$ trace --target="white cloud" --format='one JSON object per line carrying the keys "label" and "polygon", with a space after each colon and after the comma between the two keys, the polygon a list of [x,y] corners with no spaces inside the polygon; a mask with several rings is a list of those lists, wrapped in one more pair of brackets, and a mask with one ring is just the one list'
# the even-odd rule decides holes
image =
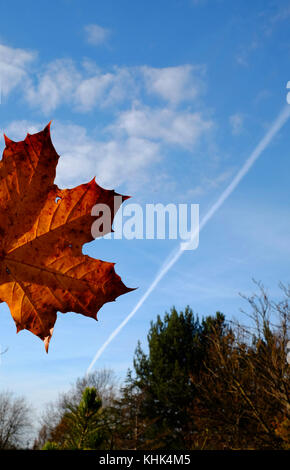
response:
{"label": "white cloud", "polygon": [[50,114],[59,107],[65,105],[76,111],[85,112],[90,111],[97,106],[103,107],[114,106],[123,102],[144,98],[144,91],[160,97],[172,105],[177,105],[183,102],[195,100],[200,94],[204,87],[204,67],[188,65],[163,68],[154,68],[146,66],[134,67],[113,67],[109,70],[101,70],[92,60],[84,60],[80,66],[70,59],[57,59],[45,64],[38,64],[32,69],[31,64],[36,57],[36,53],[18,49],[14,49],[0,44],[0,67],[2,94],[7,94],[18,85],[25,100],[31,108],[35,108],[45,114]]}
{"label": "white cloud", "polygon": [[23,140],[25,137],[27,133],[28,133],[32,134],[37,132],[43,128],[48,123],[43,123],[33,122],[25,120],[20,120],[22,121],[13,121],[4,127],[4,133],[12,140],[16,141]]}
{"label": "white cloud", "polygon": [[28,68],[32,61],[35,59],[36,55],[34,52],[27,51],[22,49],[17,49],[13,48],[0,44],[0,78],[1,94],[4,96],[8,95],[15,87],[19,86],[23,86],[27,78]]}
{"label": "white cloud", "polygon": [[[57,152],[61,157],[58,164],[56,176],[56,183],[61,187],[69,187],[89,181],[95,176],[97,182],[107,188],[117,188],[121,185],[134,186],[142,185],[146,179],[146,172],[160,157],[158,144],[142,138],[132,137],[115,139],[111,137],[108,141],[100,141],[88,134],[87,130],[82,126],[70,123],[63,123],[59,121],[54,121],[51,127],[52,140]],[[44,128],[47,123],[34,123],[26,121],[14,121],[4,128],[5,134],[13,140],[23,140],[28,132],[33,134]]]}
{"label": "white cloud", "polygon": [[95,45],[97,46],[105,42],[109,37],[111,33],[110,30],[99,25],[95,24],[89,24],[84,27],[84,30],[86,35],[86,39],[89,44]]}
{"label": "white cloud", "polygon": [[108,95],[104,100],[104,105],[109,106],[122,101],[126,99],[131,100],[137,96],[138,91],[139,87],[137,81],[136,73],[134,68],[128,68],[124,67],[120,68],[115,66],[113,78],[112,85]]}
{"label": "white cloud", "polygon": [[[102,70],[92,60],[84,60],[80,66],[70,59],[56,59],[49,63],[40,65],[29,73],[28,66],[36,55],[20,50],[13,50],[1,45],[0,52],[0,59],[18,71],[10,80],[13,87],[13,78],[22,84],[25,77],[25,85],[21,89],[25,101],[42,115],[49,115],[44,122],[33,123],[25,121],[14,121],[4,129],[11,139],[22,140],[27,132],[33,133],[43,128],[51,118],[52,112],[64,105],[75,111],[82,112],[92,111],[97,106],[101,108],[111,106],[111,125],[105,128],[99,127],[102,137],[97,137],[83,126],[53,120],[52,131],[53,142],[57,151],[61,156],[57,171],[57,184],[63,187],[76,185],[89,180],[95,175],[98,182],[106,187],[116,188],[124,184],[129,187],[138,186],[147,181],[154,185],[154,178],[160,176],[160,172],[154,172],[154,167],[162,158],[169,157],[168,149],[173,146],[188,150],[192,152],[213,127],[213,121],[205,116],[203,112],[183,110],[174,106],[188,100],[195,100],[203,88],[203,68],[188,65],[159,69],[145,66],[135,67],[113,67],[109,70]],[[146,92],[155,94],[167,101],[161,108],[145,106]]]}
{"label": "white cloud", "polygon": [[193,113],[173,110],[165,108],[159,109],[154,109],[143,106],[143,107],[126,111],[120,113],[118,118],[112,129],[117,132],[123,132],[129,136],[132,137],[162,142],[168,145],[178,145],[185,148],[192,149],[202,136],[213,127],[213,122],[204,118],[201,113],[197,112]]}
{"label": "white cloud", "polygon": [[[104,129],[103,138],[99,138],[82,126],[72,123],[66,123],[59,121],[53,121],[51,128],[52,140],[57,152],[61,156],[56,173],[56,183],[61,187],[72,187],[90,180],[95,176],[98,183],[104,187],[117,189],[121,187],[120,191],[130,193],[150,182],[150,188],[157,186],[160,178],[160,168],[157,172],[158,164],[162,159],[171,157],[167,150],[171,146],[178,146],[193,151],[203,135],[207,135],[213,124],[198,113],[188,113],[175,110],[160,109],[154,110],[144,106],[142,109],[133,109],[129,111],[120,113],[112,125]],[[4,128],[5,134],[13,140],[23,140],[28,132],[33,133],[37,132],[45,127],[47,121],[38,122],[14,121]]]}
{"label": "white cloud", "polygon": [[61,157],[59,161],[57,172],[57,183],[63,186],[71,186],[75,184],[79,184],[89,180],[95,175],[97,182],[107,188],[116,188],[123,184],[130,185],[135,182],[138,184],[143,184],[143,174],[158,157],[158,145],[138,138],[116,139],[111,136],[109,140],[101,141],[88,134],[84,127],[73,124],[63,124],[58,122],[52,127],[55,128],[52,135],[55,146]]}
{"label": "white cloud", "polygon": [[[205,70],[204,66],[183,65],[174,67],[156,68],[147,66],[131,67],[113,67],[109,70],[101,70],[93,61],[86,59],[80,66],[70,59],[57,59],[45,64],[38,64],[34,68],[30,67],[36,56],[36,52],[13,48],[0,44],[0,75],[2,95],[7,95],[18,85],[25,100],[32,108],[36,108],[45,114],[49,114],[62,105],[66,105],[77,111],[86,112],[97,106],[113,106],[126,100],[132,101],[141,98],[143,91],[158,96],[172,105],[176,105],[187,101],[191,102],[197,98],[204,88],[204,74]],[[87,31],[94,32],[96,38],[104,29],[96,25],[87,25]]]}
{"label": "white cloud", "polygon": [[[122,140],[111,140],[107,142],[100,143],[96,149],[100,157],[97,166],[97,171],[99,176],[99,180],[107,187],[111,186],[115,188],[125,182],[132,186],[137,187],[143,184],[147,179],[149,170],[160,158],[159,145],[146,139],[132,137]],[[151,182],[155,177],[151,175]]]}
{"label": "white cloud", "polygon": [[181,66],[162,68],[154,68],[146,66],[141,67],[145,80],[145,85],[148,92],[158,95],[165,100],[169,101],[174,105],[186,100],[192,100],[196,98],[204,88],[203,79],[204,71],[205,71],[204,67],[188,65],[183,65]]}
{"label": "white cloud", "polygon": [[31,78],[25,89],[25,98],[31,106],[41,108],[45,114],[55,110],[60,105],[64,103],[70,103],[75,90],[81,80],[81,74],[76,69],[73,62],[71,60],[59,59],[52,62],[45,67],[44,71],[37,76],[36,79],[37,84],[35,86]]}
{"label": "white cloud", "polygon": [[28,77],[24,92],[24,98],[32,108],[39,108],[44,114],[48,114],[65,104],[78,111],[82,112],[86,112],[91,110],[98,105],[102,107],[111,106],[121,102],[126,99],[134,99],[138,88],[136,84],[134,71],[130,69],[116,67],[110,72],[104,72],[93,66],[93,64],[84,62],[83,69],[78,70],[73,61],[68,59],[58,59],[46,65],[42,71],[34,76]]}
{"label": "white cloud", "polygon": [[230,116],[229,120],[233,136],[234,135],[238,135],[242,133],[243,129],[244,117],[242,114],[238,113],[237,113]]}
{"label": "white cloud", "polygon": [[91,110],[97,105],[104,107],[113,106],[124,101],[125,99],[130,100],[134,99],[137,94],[138,87],[135,80],[134,71],[127,68],[120,68],[116,67],[110,72],[105,73],[98,71],[91,77],[87,79],[83,79],[78,86],[72,99],[77,109],[83,112]]}
{"label": "white cloud", "polygon": [[74,99],[77,106],[79,110],[84,111],[90,110],[94,107],[97,102],[101,102],[103,99],[105,94],[112,83],[113,79],[112,74],[109,73],[105,74],[99,74],[94,76],[87,79],[82,80],[79,84],[75,92]]}

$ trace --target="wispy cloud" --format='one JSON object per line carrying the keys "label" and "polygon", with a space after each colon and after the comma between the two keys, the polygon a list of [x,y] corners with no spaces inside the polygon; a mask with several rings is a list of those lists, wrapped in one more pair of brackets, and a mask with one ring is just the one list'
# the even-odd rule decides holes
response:
{"label": "wispy cloud", "polygon": [[59,59],[50,63],[44,67],[43,71],[37,73],[36,75],[30,76],[27,84],[23,91],[24,97],[31,107],[41,109],[43,113],[47,114],[53,111],[62,104],[71,104],[71,99],[77,87],[81,80],[81,75],[77,70],[72,60],[66,59]]}
{"label": "wispy cloud", "polygon": [[290,15],[290,6],[286,6],[288,7],[282,7],[278,8],[277,12],[271,17],[271,21],[272,23],[276,23],[288,19]]}
{"label": "wispy cloud", "polygon": [[194,198],[199,197],[213,190],[219,189],[219,187],[225,184],[232,177],[233,173],[233,169],[228,169],[213,177],[203,177],[200,184],[194,188],[187,191],[186,194],[186,198],[190,199]]}
{"label": "wispy cloud", "polygon": [[[160,148],[159,144],[140,138],[132,136],[117,139],[112,135],[106,140],[98,140],[82,126],[70,123],[64,123],[60,121],[54,121],[51,130],[53,143],[57,151],[61,156],[57,169],[56,182],[60,187],[70,187],[90,180],[94,174],[99,184],[109,188],[116,188],[125,183],[129,188],[131,184],[142,185],[146,179],[147,172],[160,158]],[[30,122],[24,120],[20,121],[14,121],[4,127],[4,132],[13,140],[23,140],[27,132],[34,133],[42,129],[48,123],[44,122]]]}
{"label": "wispy cloud", "polygon": [[85,33],[87,42],[92,45],[97,46],[107,41],[111,34],[110,30],[101,26],[97,24],[89,24],[84,27],[84,29]]}
{"label": "wispy cloud", "polygon": [[[52,127],[52,136],[54,145],[61,157],[57,170],[56,182],[61,186],[73,186],[87,180],[91,179],[92,175],[96,175],[98,182],[106,187],[116,188],[123,184],[129,187],[140,187],[147,181],[150,175],[151,187],[154,183],[154,174],[153,167],[166,156],[165,147],[175,145],[193,151],[200,140],[212,127],[212,121],[206,120],[200,115],[160,109],[152,111],[149,107],[131,111],[120,113],[112,125],[104,129],[102,140],[98,139],[83,126],[54,120]],[[13,121],[4,128],[5,133],[14,140],[22,140],[27,133],[39,132],[48,122],[30,122],[23,120],[21,121]]]}
{"label": "wispy cloud", "polygon": [[183,101],[194,100],[204,88],[204,81],[205,67],[201,66],[194,66],[186,64],[187,65],[163,68],[154,68],[145,66],[141,69],[144,75],[146,88],[148,92],[157,95],[165,100],[175,104],[177,104]]}
{"label": "wispy cloud", "polygon": [[[40,115],[39,122],[15,121],[5,128],[8,136],[17,140],[22,140],[28,132],[36,132],[45,126],[53,113],[59,108],[66,107],[75,112],[90,112],[97,108],[111,107],[111,125],[100,124],[97,136],[83,127],[70,122],[55,121],[52,130],[55,146],[62,157],[57,170],[57,183],[64,187],[79,184],[95,175],[102,186],[118,188],[119,185],[140,186],[150,179],[152,186],[155,178],[148,176],[153,173],[160,177],[160,173],[152,171],[154,166],[163,159],[170,158],[170,148],[193,153],[203,141],[206,145],[206,138],[214,127],[214,122],[196,101],[204,89],[205,67],[187,65],[162,68],[155,68],[146,66],[132,67],[111,67],[109,71],[101,69],[92,61],[83,61],[80,65],[71,59],[56,59],[51,62],[37,65],[29,70],[27,64],[36,59],[36,55],[10,48],[5,57],[20,68],[17,80],[19,91],[28,105]],[[156,103],[152,105],[151,94],[162,98]],[[25,75],[25,87],[21,78]]]}
{"label": "wispy cloud", "polygon": [[40,67],[40,71],[33,74],[27,75],[25,87],[20,87],[25,100],[31,108],[35,108],[45,114],[49,114],[64,105],[78,112],[89,112],[97,106],[105,107],[114,105],[121,102],[126,99],[133,99],[135,95],[134,91],[137,87],[134,71],[126,68],[113,67],[111,71],[103,71],[86,63],[79,67],[70,59],[57,59]]}
{"label": "wispy cloud", "polygon": [[121,103],[125,100],[133,100],[137,95],[138,87],[134,69],[123,67],[115,67],[109,72],[99,70],[87,79],[85,75],[81,81],[80,81],[72,97],[73,102],[75,105],[77,110],[84,112],[92,110],[97,105],[104,107],[116,106],[116,104]]}
{"label": "wispy cloud", "polygon": [[31,71],[28,66],[36,58],[36,54],[1,46],[0,53],[0,58],[2,82],[7,94],[17,85],[25,100],[31,108],[36,109],[45,114],[49,114],[61,106],[68,106],[76,112],[87,112],[93,110],[96,106],[107,107],[114,106],[125,101],[143,100],[144,96],[153,95],[162,99],[165,104],[175,106],[186,103],[194,104],[205,88],[205,68],[201,66],[186,65],[173,67],[159,68],[154,68],[146,66],[132,67],[123,67],[113,66],[108,70],[100,69],[93,61],[84,61],[79,65],[71,59],[56,59],[48,63],[38,64]]}
{"label": "wispy cloud", "polygon": [[153,141],[160,141],[168,145],[176,145],[192,150],[201,137],[212,128],[214,122],[209,119],[204,118],[202,114],[198,112],[191,113],[186,111],[178,111],[166,108],[151,108],[147,106],[141,106],[121,113],[112,128],[117,132],[125,132],[128,136],[136,138],[142,138],[149,139]]}
{"label": "wispy cloud", "polygon": [[236,60],[238,64],[245,67],[249,66],[249,59],[253,51],[257,50],[261,45],[261,41],[258,42],[255,38],[249,44],[241,46],[238,53],[236,55]]}
{"label": "wispy cloud", "polygon": [[232,134],[234,135],[238,135],[242,133],[243,129],[244,120],[244,116],[240,113],[235,113],[229,117],[229,121],[231,128]]}
{"label": "wispy cloud", "polygon": [[14,89],[20,84],[26,82],[28,75],[28,68],[30,64],[36,57],[36,53],[29,51],[17,48],[13,48],[0,44],[0,82],[1,92],[2,96],[6,96]]}

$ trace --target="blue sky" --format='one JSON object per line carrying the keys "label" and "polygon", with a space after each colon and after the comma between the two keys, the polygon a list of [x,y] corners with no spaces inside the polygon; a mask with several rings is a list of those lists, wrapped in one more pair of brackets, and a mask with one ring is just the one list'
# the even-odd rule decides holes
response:
{"label": "blue sky", "polygon": [[[85,0],[31,1],[1,0],[0,65],[2,96],[0,108],[0,130],[15,140],[22,140],[28,132],[39,131],[52,119],[51,138],[60,157],[56,182],[62,187],[71,187],[88,181],[94,176],[100,185],[132,196],[131,203],[200,203],[200,216],[204,215],[230,182],[286,104],[286,85],[290,77],[290,2],[276,1],[184,0],[156,1],[110,0],[95,2]],[[198,250],[186,252],[166,275],[138,312],[105,351],[94,367],[110,367],[122,378],[131,364],[138,338],[145,345],[150,321],[175,305],[179,310],[189,304],[200,316],[222,311],[229,319],[242,317],[239,310],[246,307],[238,293],[251,294],[255,289],[251,279],[261,280],[274,297],[279,295],[278,282],[288,283],[290,250],[289,185],[290,122],[287,122],[234,192],[201,233]],[[99,322],[73,313],[59,314],[48,356],[40,339],[25,331],[16,336],[14,323],[6,305],[0,305],[1,349],[9,348],[1,358],[0,373],[1,389],[9,389],[24,395],[38,407],[53,399],[85,372],[97,350],[137,303],[170,253],[179,243],[173,240],[99,240],[84,246],[84,252],[96,258],[116,262],[116,270],[127,285],[138,289],[103,307],[99,313]],[[4,139],[1,135],[0,150],[4,149]]]}

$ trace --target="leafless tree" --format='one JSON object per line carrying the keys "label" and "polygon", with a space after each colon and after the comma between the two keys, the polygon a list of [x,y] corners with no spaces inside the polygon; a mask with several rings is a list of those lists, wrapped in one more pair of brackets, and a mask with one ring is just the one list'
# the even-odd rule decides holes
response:
{"label": "leafless tree", "polygon": [[[219,423],[222,423],[223,435],[226,429],[230,430],[228,448],[245,448],[252,444],[248,442],[247,435],[252,435],[252,441],[253,448],[282,448],[289,445],[290,434],[285,431],[277,434],[277,426],[282,425],[288,429],[290,421],[290,367],[287,361],[287,344],[290,338],[290,288],[281,285],[283,295],[280,301],[272,300],[261,283],[256,283],[259,291],[251,296],[242,296],[247,302],[250,308],[244,312],[251,321],[244,325],[237,322],[232,322],[227,334],[223,336],[213,329],[209,338],[209,359],[205,365],[205,369],[200,386],[203,398],[210,405],[215,402],[214,416],[219,418],[208,427],[212,430],[215,425],[220,433]],[[237,440],[232,438],[236,434]]]}
{"label": "leafless tree", "polygon": [[116,397],[118,390],[118,381],[112,369],[101,369],[87,375],[82,378],[77,379],[75,386],[71,393],[71,398],[75,397],[76,401],[79,402],[82,396],[84,389],[88,387],[92,388],[93,386],[97,391],[102,400],[102,406],[105,407],[111,405]]}
{"label": "leafless tree", "polygon": [[40,427],[37,438],[34,444],[34,448],[41,448],[44,444],[51,436],[51,434],[62,420],[63,416],[70,408],[78,405],[82,397],[83,390],[88,387],[95,387],[98,393],[101,398],[103,407],[107,407],[113,404],[113,402],[118,393],[119,385],[114,373],[111,369],[101,369],[96,371],[81,378],[78,378],[75,383],[68,392],[62,393],[56,401],[47,405],[40,421]]}
{"label": "leafless tree", "polygon": [[245,333],[250,337],[256,335],[256,346],[257,354],[249,357],[249,364],[253,371],[258,371],[262,381],[265,395],[271,400],[275,400],[280,406],[289,420],[290,416],[290,369],[287,359],[287,344],[290,338],[290,285],[287,287],[281,283],[280,286],[283,297],[278,301],[271,300],[263,285],[259,282],[254,281],[258,288],[258,292],[250,297],[242,296],[249,303],[251,310],[247,315],[253,322],[256,327],[252,331],[245,329]]}
{"label": "leafless tree", "polygon": [[0,450],[25,447],[29,439],[32,428],[32,420],[31,416],[32,414],[31,407],[29,406],[24,398],[14,398],[10,392],[0,392]]}

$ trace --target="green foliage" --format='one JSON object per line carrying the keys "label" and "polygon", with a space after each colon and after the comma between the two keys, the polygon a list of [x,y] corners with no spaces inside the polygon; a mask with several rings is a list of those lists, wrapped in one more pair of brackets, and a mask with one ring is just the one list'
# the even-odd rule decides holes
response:
{"label": "green foliage", "polygon": [[[156,322],[152,322],[148,335],[148,354],[144,353],[139,342],[136,350],[134,360],[135,376],[130,378],[131,387],[134,386],[140,401],[138,412],[138,420],[147,418],[151,421],[138,445],[149,441],[158,448],[171,449],[257,449],[286,448],[285,436],[289,436],[285,419],[279,428],[275,429],[275,422],[280,423],[283,416],[289,417],[290,376],[285,354],[285,346],[289,329],[289,310],[284,311],[281,326],[274,331],[267,315],[267,309],[271,304],[262,292],[259,305],[250,302],[251,307],[255,307],[252,315],[258,326],[256,334],[244,327],[237,325],[231,327],[226,323],[224,315],[218,312],[199,321],[188,306],[184,312],[178,313],[174,308],[161,319],[158,315]],[[281,303],[277,309],[281,310]]]}
{"label": "green foliage", "polygon": [[95,388],[85,388],[82,398],[78,407],[70,406],[70,412],[66,414],[65,418],[69,431],[67,439],[67,444],[69,448],[84,449],[94,449],[99,445],[102,439],[101,428],[101,420],[100,416],[101,412],[102,402],[98,395]]}
{"label": "green foliage", "polygon": [[214,317],[209,317],[201,322],[194,315],[192,310],[188,306],[184,312],[179,313],[172,307],[170,314],[166,313],[163,320],[158,316],[155,323],[151,322],[148,338],[149,354],[145,355],[139,342],[135,353],[134,366],[136,375],[135,380],[135,385],[146,394],[142,405],[143,415],[157,419],[151,429],[153,436],[158,436],[161,431],[164,435],[163,442],[164,447],[177,448],[184,447],[194,433],[194,424],[188,412],[197,393],[195,381],[189,377],[198,377],[202,370],[207,350],[207,339],[214,326],[218,327],[222,335],[225,327],[224,322],[224,316],[219,313]]}
{"label": "green foliage", "polygon": [[104,439],[104,427],[102,401],[94,387],[88,387],[84,389],[80,402],[77,404],[67,403],[67,410],[63,415],[61,419],[52,433],[50,445],[54,446],[55,445],[62,449],[79,449],[83,450],[96,449],[100,446]]}
{"label": "green foliage", "polygon": [[56,444],[58,443],[47,441],[42,448],[42,450],[59,450],[59,446]]}
{"label": "green foliage", "polygon": [[[116,400],[114,390],[108,386],[105,373],[99,381],[83,379],[78,381],[75,391],[64,400],[55,421],[53,414],[51,421],[56,424],[49,426],[48,419],[39,434],[39,442],[45,443],[44,449],[141,449],[145,450],[162,449],[290,449],[290,368],[286,360],[286,346],[289,339],[290,311],[290,288],[285,291],[285,299],[275,304],[269,300],[263,289],[260,285],[260,294],[247,299],[251,309],[250,317],[252,321],[251,328],[234,323],[229,324],[222,313],[218,312],[214,315],[199,319],[189,307],[179,313],[174,307],[162,318],[158,315],[155,322],[151,322],[148,334],[148,353],[144,352],[139,341],[134,356],[134,372],[129,370],[125,383]],[[106,382],[110,398],[103,407],[98,391]],[[275,324],[269,320],[272,310],[276,315]]]}

